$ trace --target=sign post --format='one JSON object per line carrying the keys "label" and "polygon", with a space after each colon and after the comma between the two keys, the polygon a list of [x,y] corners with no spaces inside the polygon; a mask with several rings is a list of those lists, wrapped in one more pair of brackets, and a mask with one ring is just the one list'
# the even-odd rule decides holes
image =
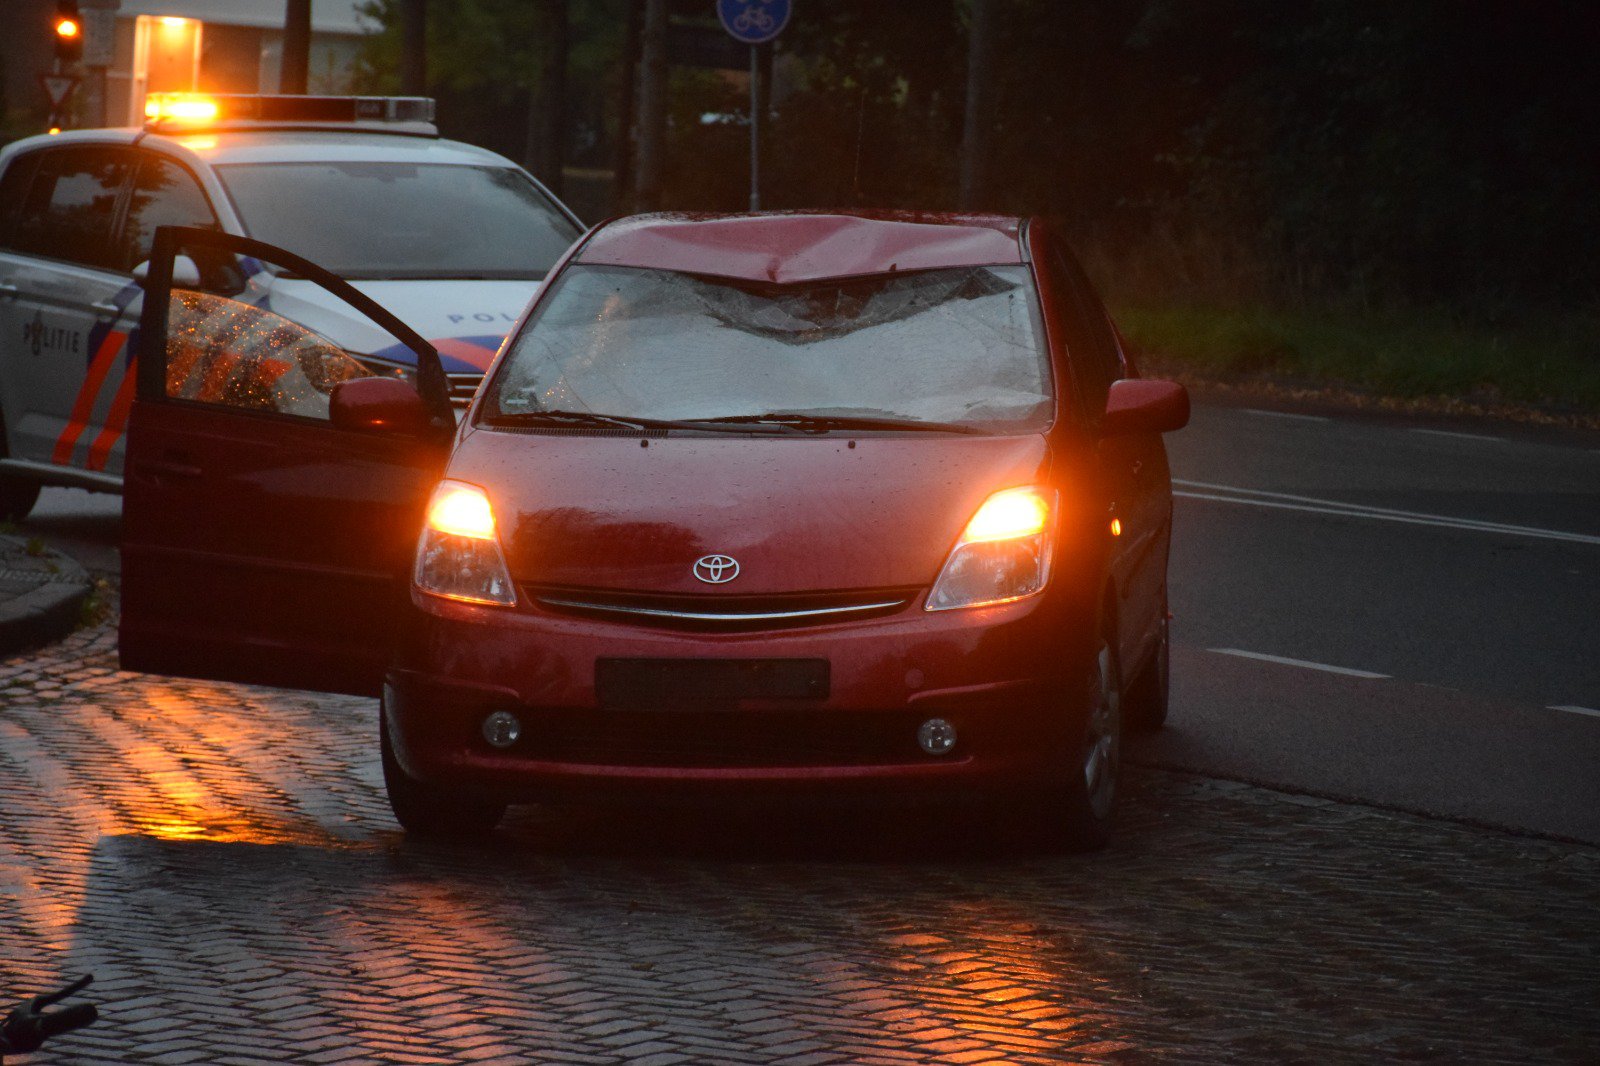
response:
{"label": "sign post", "polygon": [[760,211],[759,151],[761,118],[759,46],[776,38],[786,26],[792,12],[792,0],[717,0],[717,11],[723,27],[736,41],[750,45],[750,211]]}
{"label": "sign post", "polygon": [[107,126],[107,69],[113,65],[117,10],[121,0],[79,0],[84,34],[84,50],[82,60],[88,76],[87,121],[94,126]]}

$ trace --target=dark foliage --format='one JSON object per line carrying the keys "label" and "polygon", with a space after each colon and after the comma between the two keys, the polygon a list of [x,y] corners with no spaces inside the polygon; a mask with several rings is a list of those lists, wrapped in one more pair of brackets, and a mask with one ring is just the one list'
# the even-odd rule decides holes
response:
{"label": "dark foliage", "polygon": [[[1059,214],[1113,290],[1209,300],[1287,303],[1346,301],[1366,307],[1431,303],[1492,320],[1513,308],[1594,307],[1600,205],[1593,188],[1600,166],[1600,36],[1589,0],[1156,0],[992,0],[999,9],[997,102],[984,203],[998,210]],[[780,49],[764,191],[770,207],[953,206],[965,86],[967,0],[802,0]],[[537,83],[534,7],[519,0],[436,0],[433,68],[448,131],[519,154],[529,88]],[[674,207],[738,209],[746,196],[745,91],[734,77],[679,68],[672,75],[667,200]],[[604,165],[616,136],[624,0],[573,0],[570,163]],[[711,1],[674,3],[676,21],[710,25]],[[373,53],[379,82],[389,61],[382,44]]]}

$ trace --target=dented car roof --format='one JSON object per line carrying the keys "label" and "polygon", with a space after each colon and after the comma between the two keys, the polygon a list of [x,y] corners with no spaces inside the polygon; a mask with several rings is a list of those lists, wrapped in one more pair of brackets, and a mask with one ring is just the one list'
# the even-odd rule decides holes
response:
{"label": "dented car roof", "polygon": [[972,265],[1016,264],[1026,261],[1022,246],[1023,220],[1006,216],[900,212],[858,213],[792,213],[741,215],[666,213],[632,216],[604,225],[590,237],[575,258],[581,263],[665,269],[779,284],[901,271]]}

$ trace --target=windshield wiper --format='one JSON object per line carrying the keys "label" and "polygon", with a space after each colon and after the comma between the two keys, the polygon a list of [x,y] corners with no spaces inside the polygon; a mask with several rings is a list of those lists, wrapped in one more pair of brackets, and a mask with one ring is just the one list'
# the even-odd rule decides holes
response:
{"label": "windshield wiper", "polygon": [[724,416],[694,421],[711,424],[767,424],[792,427],[805,431],[822,433],[834,430],[901,430],[984,435],[985,431],[965,424],[876,416],[830,415],[796,412],[768,412],[762,414]]}
{"label": "windshield wiper", "polygon": [[632,429],[675,429],[716,431],[718,427],[695,420],[675,420],[563,410],[534,410],[522,412],[504,412],[484,418],[484,422],[491,426],[545,425],[577,428],[598,427],[616,427]]}

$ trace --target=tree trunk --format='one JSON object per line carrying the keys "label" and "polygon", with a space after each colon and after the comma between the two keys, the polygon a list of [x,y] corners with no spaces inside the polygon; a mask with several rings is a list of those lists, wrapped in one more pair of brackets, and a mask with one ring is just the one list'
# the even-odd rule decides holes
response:
{"label": "tree trunk", "polygon": [[565,140],[565,92],[568,25],[567,0],[541,0],[542,12],[538,79],[527,93],[527,117],[523,160],[526,167],[554,193],[561,195]]}
{"label": "tree trunk", "polygon": [[412,96],[423,96],[427,94],[426,49],[426,0],[403,0],[402,15],[402,35],[400,65],[401,93]]}
{"label": "tree trunk", "polygon": [[994,0],[972,0],[969,42],[966,102],[960,163],[958,203],[962,210],[972,210],[982,203],[987,192],[985,184],[988,159],[991,149],[995,45]]}
{"label": "tree trunk", "polygon": [[620,94],[618,127],[615,145],[613,189],[613,209],[620,214],[632,211],[634,170],[637,134],[636,93],[639,71],[643,9],[643,0],[628,0],[619,89]]}
{"label": "tree trunk", "polygon": [[668,13],[666,0],[645,0],[645,17],[641,45],[638,154],[635,178],[635,209],[654,210],[660,206],[664,172],[663,143],[665,138],[667,65],[666,48]]}
{"label": "tree trunk", "polygon": [[303,95],[307,92],[311,27],[311,0],[286,0],[280,74],[280,93]]}

